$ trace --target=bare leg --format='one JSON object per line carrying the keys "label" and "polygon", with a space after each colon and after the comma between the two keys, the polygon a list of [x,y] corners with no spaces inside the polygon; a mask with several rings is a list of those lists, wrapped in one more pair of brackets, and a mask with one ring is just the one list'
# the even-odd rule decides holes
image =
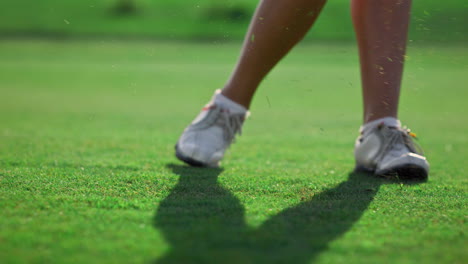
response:
{"label": "bare leg", "polygon": [[406,47],[411,5],[411,0],[352,0],[352,14],[359,47],[363,90],[364,108],[364,123],[385,117],[393,117],[397,118],[397,112]]}
{"label": "bare leg", "polygon": [[262,0],[254,16],[247,34],[240,59],[230,79],[227,83],[222,91],[223,95],[240,104],[248,108],[256,89],[262,80],[268,73],[291,49],[296,44],[301,40],[317,18],[324,5],[327,0]]}

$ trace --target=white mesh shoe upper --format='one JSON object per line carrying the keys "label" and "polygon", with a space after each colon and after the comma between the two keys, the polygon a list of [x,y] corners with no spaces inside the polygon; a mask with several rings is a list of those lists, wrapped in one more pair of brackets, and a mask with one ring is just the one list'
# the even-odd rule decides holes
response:
{"label": "white mesh shoe upper", "polygon": [[219,166],[219,162],[224,156],[226,150],[234,140],[236,135],[241,133],[242,129],[242,125],[247,113],[232,113],[227,109],[215,104],[211,104],[203,109],[203,110],[191,124],[184,131],[177,144],[179,152],[186,157],[201,163],[206,166],[215,167]]}
{"label": "white mesh shoe upper", "polygon": [[381,174],[396,168],[403,166],[409,166],[418,167],[428,172],[429,170],[429,164],[419,148],[414,143],[409,129],[398,128],[394,127],[389,127],[383,124],[380,124],[373,128],[366,131],[357,139],[354,152],[357,166],[376,173]]}

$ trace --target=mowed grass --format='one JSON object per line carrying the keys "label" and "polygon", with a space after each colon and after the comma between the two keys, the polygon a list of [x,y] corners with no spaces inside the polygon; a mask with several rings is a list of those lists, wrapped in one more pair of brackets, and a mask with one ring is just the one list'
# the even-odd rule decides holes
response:
{"label": "mowed grass", "polygon": [[93,41],[89,42],[15,41],[3,40],[0,45],[0,262],[5,263],[328,263],[467,263],[466,247],[468,127],[466,115],[467,48],[459,46],[410,47],[401,105],[401,120],[416,132],[432,166],[429,180],[425,184],[389,181],[351,173],[354,165],[352,150],[361,120],[361,104],[356,49],[353,45],[301,45],[275,69],[258,92],[243,134],[229,151],[221,169],[192,169],[173,158],[173,147],[179,135],[217,88],[222,86],[234,64],[239,50],[239,44],[214,45],[186,43]]}

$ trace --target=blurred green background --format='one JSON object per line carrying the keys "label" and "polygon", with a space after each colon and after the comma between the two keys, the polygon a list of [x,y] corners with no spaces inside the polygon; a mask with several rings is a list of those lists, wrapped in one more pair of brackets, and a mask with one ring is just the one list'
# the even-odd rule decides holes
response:
{"label": "blurred green background", "polygon": [[[250,18],[257,4],[256,0],[199,0],[195,1],[177,0],[45,0],[38,1],[28,0],[3,0],[0,10],[0,36],[32,36],[75,37],[126,37],[195,40],[237,40],[242,39]],[[429,0],[414,1],[411,35],[412,41],[435,41],[439,42],[450,41],[460,42],[468,40],[468,2],[464,0],[447,0],[443,1]],[[311,35],[313,39],[340,41],[352,40],[353,36],[349,14],[349,0],[335,0],[328,2],[323,13]]]}

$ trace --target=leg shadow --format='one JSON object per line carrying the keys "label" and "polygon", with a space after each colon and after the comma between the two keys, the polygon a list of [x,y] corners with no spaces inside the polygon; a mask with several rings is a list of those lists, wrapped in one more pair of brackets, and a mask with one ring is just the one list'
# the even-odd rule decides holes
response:
{"label": "leg shadow", "polygon": [[327,250],[328,244],[346,233],[360,218],[374,198],[384,180],[363,174],[350,173],[348,180],[331,189],[318,194],[294,207],[287,209],[266,221],[257,231],[253,239],[259,252],[264,255],[263,263],[310,263],[321,253]]}
{"label": "leg shadow", "polygon": [[168,197],[160,205],[155,217],[155,225],[164,235],[171,247],[170,252],[155,262],[163,263],[310,263],[321,253],[327,250],[329,243],[346,233],[360,218],[374,198],[380,187],[386,180],[356,173],[349,174],[348,180],[331,189],[318,194],[294,207],[286,209],[268,220],[256,229],[250,229],[245,222],[245,212],[238,199],[216,182],[221,169],[203,169],[174,165],[169,165],[171,169],[180,176],[179,182]]}
{"label": "leg shadow", "polygon": [[167,241],[172,247],[166,255],[156,263],[225,263],[224,258],[228,257],[233,260],[242,255],[235,251],[242,243],[245,236],[246,228],[244,217],[244,209],[237,198],[217,183],[217,179],[222,169],[205,169],[174,165],[168,165],[171,170],[180,177],[178,183],[171,192],[160,205],[157,211],[155,219],[155,225],[164,235]]}

